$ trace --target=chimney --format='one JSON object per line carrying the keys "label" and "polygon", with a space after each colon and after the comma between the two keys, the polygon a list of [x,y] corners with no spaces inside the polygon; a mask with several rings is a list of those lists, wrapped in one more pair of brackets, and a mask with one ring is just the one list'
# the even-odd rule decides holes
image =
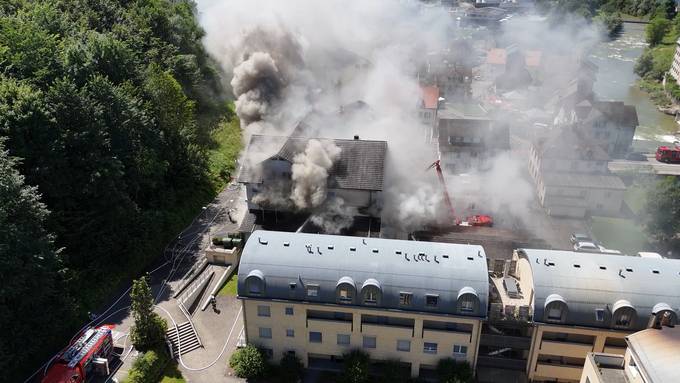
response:
{"label": "chimney", "polygon": [[354,137],[354,140],[359,140],[359,135],[354,135],[353,139]]}

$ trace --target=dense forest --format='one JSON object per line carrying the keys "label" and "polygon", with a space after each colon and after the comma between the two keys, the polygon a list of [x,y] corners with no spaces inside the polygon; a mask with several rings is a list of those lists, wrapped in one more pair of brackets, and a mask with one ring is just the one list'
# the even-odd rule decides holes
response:
{"label": "dense forest", "polygon": [[163,247],[215,193],[222,184],[210,167],[208,151],[217,145],[212,136],[218,126],[233,117],[224,100],[219,75],[201,43],[203,32],[195,20],[193,2],[184,0],[7,0],[0,2],[0,279],[0,325],[5,335],[0,338],[0,368],[4,381],[20,381],[63,345],[86,318],[87,311],[96,309],[115,287],[141,272],[161,251]]}

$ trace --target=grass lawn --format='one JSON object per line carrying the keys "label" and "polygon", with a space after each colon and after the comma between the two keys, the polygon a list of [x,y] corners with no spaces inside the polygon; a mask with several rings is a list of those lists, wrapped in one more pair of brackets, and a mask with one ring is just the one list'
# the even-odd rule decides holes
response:
{"label": "grass lawn", "polygon": [[220,296],[237,296],[237,279],[238,269],[236,269],[227,281],[219,291],[217,295]]}
{"label": "grass lawn", "polygon": [[208,154],[211,174],[215,180],[221,178],[221,173],[225,173],[234,174],[237,157],[242,148],[242,140],[239,119],[235,117],[230,121],[222,121],[212,135],[213,145]]}
{"label": "grass lawn", "polygon": [[174,363],[169,363],[163,372],[163,376],[159,383],[186,383],[186,380],[182,376],[181,372],[177,369],[177,364],[173,362]]}
{"label": "grass lawn", "polygon": [[642,227],[630,220],[617,218],[601,217],[592,217],[592,232],[596,239],[602,242],[604,246],[610,249],[614,249],[619,250],[628,255],[633,255],[640,251],[650,251],[651,247]]}

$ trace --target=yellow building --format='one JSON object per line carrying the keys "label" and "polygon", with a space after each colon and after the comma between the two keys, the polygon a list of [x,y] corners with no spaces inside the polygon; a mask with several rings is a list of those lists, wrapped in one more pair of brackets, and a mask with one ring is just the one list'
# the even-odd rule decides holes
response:
{"label": "yellow building", "polygon": [[579,382],[587,353],[591,352],[624,355],[626,348],[625,337],[639,330],[657,325],[661,322],[672,325],[676,323],[680,304],[680,260],[660,259],[613,255],[581,253],[563,251],[522,249],[516,251],[514,259],[516,267],[513,272],[521,280],[530,277],[534,289],[529,294],[533,303],[533,334],[527,364],[527,374],[530,380],[537,382]]}
{"label": "yellow building", "polygon": [[337,369],[344,353],[356,347],[367,352],[375,365],[387,360],[399,359],[412,376],[428,376],[440,359],[449,357],[466,361],[475,367],[482,322],[487,316],[488,274],[485,252],[480,246],[280,232],[257,231],[252,234],[243,251],[238,274],[238,294],[243,306],[246,341],[263,348],[268,355],[278,361],[285,353],[295,353],[307,368]]}
{"label": "yellow building", "polygon": [[624,356],[600,353],[589,353],[586,359],[580,383],[670,383],[679,381],[677,367],[680,363],[680,328],[663,327],[644,330],[631,335],[626,338],[628,347]]}

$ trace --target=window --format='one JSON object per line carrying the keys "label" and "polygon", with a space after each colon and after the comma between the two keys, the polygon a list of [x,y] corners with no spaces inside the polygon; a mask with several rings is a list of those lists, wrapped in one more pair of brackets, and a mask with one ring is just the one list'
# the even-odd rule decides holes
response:
{"label": "window", "polygon": [[467,354],[467,346],[459,345],[454,345],[453,348],[453,353],[454,357],[465,357]]}
{"label": "window", "polygon": [[604,321],[604,317],[605,313],[604,309],[596,309],[596,320],[600,322]]}
{"label": "window", "polygon": [[438,295],[431,294],[427,294],[426,297],[426,306],[429,307],[437,307],[438,303]]}
{"label": "window", "polygon": [[617,317],[615,322],[616,326],[623,327],[628,327],[631,323],[631,317],[630,313],[626,312],[621,312]]}
{"label": "window", "polygon": [[363,290],[363,303],[365,304],[372,305],[376,305],[378,301],[379,297],[379,291],[377,287],[373,286],[366,286]]}
{"label": "window", "polygon": [[549,320],[553,320],[560,321],[562,318],[562,312],[561,308],[557,307],[550,307],[548,311],[548,318]]}
{"label": "window", "polygon": [[285,315],[294,315],[294,308],[292,307],[285,307]]}
{"label": "window", "polygon": [[260,327],[259,330],[259,337],[262,338],[267,339],[271,339],[272,337],[272,332],[271,328],[264,328]]}
{"label": "window", "polygon": [[312,343],[322,343],[322,333],[320,332],[309,332],[309,342]]}
{"label": "window", "polygon": [[267,359],[271,359],[273,356],[273,350],[269,348],[262,348],[260,349],[263,354],[266,360]]}
{"label": "window", "polygon": [[348,334],[337,334],[337,345],[349,345],[350,343],[350,335]]}
{"label": "window", "polygon": [[258,312],[258,316],[261,317],[270,317],[270,306],[264,305],[259,305],[257,306]]}
{"label": "window", "polygon": [[426,342],[424,343],[423,352],[425,353],[432,354],[436,354],[437,352],[437,347],[438,347],[437,343],[432,343]]}
{"label": "window", "polygon": [[400,292],[400,297],[399,304],[402,306],[411,306],[412,298],[412,293],[406,292]]}
{"label": "window", "polygon": [[475,309],[475,305],[474,298],[471,294],[467,294],[462,297],[461,298],[461,303],[460,310],[463,312],[473,312]]}
{"label": "window", "polygon": [[317,285],[313,285],[309,284],[306,286],[307,296],[310,297],[318,297],[319,290],[319,286]]}
{"label": "window", "polygon": [[287,329],[286,332],[286,336],[289,337],[294,337],[294,329]]}
{"label": "window", "polygon": [[346,284],[344,284],[339,287],[338,292],[338,298],[340,303],[352,303],[353,297],[353,288]]}
{"label": "window", "polygon": [[375,336],[364,336],[363,339],[363,347],[372,349],[376,348],[376,345],[377,341]]}
{"label": "window", "polygon": [[410,352],[411,342],[410,340],[397,340],[397,351]]}

